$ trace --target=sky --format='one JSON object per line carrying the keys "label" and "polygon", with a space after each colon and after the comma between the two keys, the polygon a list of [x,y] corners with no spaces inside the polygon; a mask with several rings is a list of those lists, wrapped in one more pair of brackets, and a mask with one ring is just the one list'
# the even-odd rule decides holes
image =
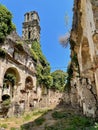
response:
{"label": "sky", "polygon": [[[70,1],[64,0],[16,0],[0,0],[0,3],[4,5],[10,10],[13,15],[13,21],[16,26],[17,30],[17,32],[21,37],[22,35],[22,24],[24,20],[24,15],[26,12],[33,11],[37,11],[39,15],[40,19],[41,32],[40,37],[40,42],[42,49],[43,53],[47,59],[51,66],[51,71],[56,71],[54,70],[60,69],[64,71],[66,71],[66,66],[67,68],[69,61],[70,63],[70,47],[64,48],[60,45],[59,41],[59,37],[66,34],[68,32],[68,28],[71,29],[72,23],[73,11],[72,13],[73,5],[73,0],[68,0]],[[65,19],[66,14],[67,14],[69,18],[68,27],[67,29]]]}

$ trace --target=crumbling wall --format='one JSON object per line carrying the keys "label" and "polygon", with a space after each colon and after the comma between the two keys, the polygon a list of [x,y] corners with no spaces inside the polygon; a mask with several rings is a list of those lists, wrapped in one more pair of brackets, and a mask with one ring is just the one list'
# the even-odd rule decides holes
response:
{"label": "crumbling wall", "polygon": [[[75,53],[77,55],[78,63],[78,67],[74,65],[73,61],[72,60],[73,72],[73,77],[71,81],[71,102],[73,106],[79,106],[83,109],[83,113],[87,116],[89,116],[93,117],[97,116],[97,109],[98,91],[98,72],[97,68],[98,66],[97,61],[98,63],[97,54],[97,50],[98,36],[97,32],[98,30],[97,26],[98,22],[96,19],[98,19],[98,0],[92,2],[91,0],[74,0],[74,10],[73,25],[71,33],[71,56],[72,57],[73,57]],[[78,70],[78,71],[75,70],[79,69]]]}

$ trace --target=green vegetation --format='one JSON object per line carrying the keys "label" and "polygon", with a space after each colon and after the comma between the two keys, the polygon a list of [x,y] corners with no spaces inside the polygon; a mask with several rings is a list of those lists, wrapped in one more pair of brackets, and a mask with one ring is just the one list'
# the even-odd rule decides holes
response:
{"label": "green vegetation", "polygon": [[70,113],[63,111],[55,111],[52,115],[53,118],[56,119],[57,119],[57,121],[54,125],[50,126],[46,126],[45,129],[46,130],[95,130],[94,124],[94,120],[90,118],[85,117],[80,115],[76,115],[72,113]]}
{"label": "green vegetation", "polygon": [[81,76],[80,75],[79,65],[77,55],[74,51],[74,54],[71,59],[71,62],[68,66],[67,71],[68,77],[67,75],[66,81],[65,90],[67,90],[69,92],[71,88],[71,80],[73,77],[73,69],[76,73],[77,71],[77,77]]}
{"label": "green vegetation", "polygon": [[11,127],[10,130],[21,130],[14,127]]}
{"label": "green vegetation", "polygon": [[52,71],[51,75],[53,78],[53,85],[51,87],[52,89],[59,90],[61,92],[63,92],[65,87],[66,81],[67,73],[60,70],[57,70],[53,72]]}
{"label": "green vegetation", "polygon": [[19,117],[4,118],[3,121],[1,118],[0,120],[0,128],[4,128],[2,127],[1,126],[7,126],[7,129],[10,130],[31,130],[32,129],[29,123],[32,122],[31,125],[33,126],[37,125],[36,124],[34,121],[39,118],[40,118],[40,121],[36,121],[37,123],[42,122],[44,122],[42,118],[41,120],[41,116],[45,115],[48,111],[49,110],[51,109],[45,108],[43,109],[37,109],[30,112],[25,113]]}
{"label": "green vegetation", "polygon": [[0,128],[8,128],[8,125],[6,124],[2,124],[1,123]]}
{"label": "green vegetation", "polygon": [[2,104],[4,106],[9,106],[11,104],[11,100],[9,99],[7,99],[3,101]]}
{"label": "green vegetation", "polygon": [[43,124],[43,121],[44,123],[46,119],[42,117],[41,117],[37,119],[36,118],[35,122],[37,126],[39,126]]}
{"label": "green vegetation", "polygon": [[38,58],[36,54],[32,48],[30,48],[30,52],[34,61],[37,62],[38,60]]}
{"label": "green vegetation", "polygon": [[50,110],[44,109],[42,110],[33,111],[33,116],[37,116],[41,114],[45,114]]}
{"label": "green vegetation", "polygon": [[15,26],[12,22],[12,15],[8,9],[4,6],[0,4],[0,43],[4,41],[5,37],[9,34],[11,34],[9,33],[13,30],[15,30]]}
{"label": "green vegetation", "polygon": [[28,120],[32,119],[32,115],[28,114],[24,116],[24,121],[28,121]]}
{"label": "green vegetation", "polygon": [[94,126],[97,130],[98,128],[98,123],[95,122],[95,126]]}
{"label": "green vegetation", "polygon": [[50,66],[46,59],[42,53],[41,47],[39,43],[36,41],[35,40],[32,44],[32,46],[30,50],[33,58],[37,63],[36,68],[37,72],[36,77],[37,75],[37,81],[38,85],[40,85],[44,90],[44,88],[48,88],[49,90],[49,88],[53,89],[58,90],[61,92],[64,91],[65,83],[67,74],[64,72],[60,70],[58,70],[52,73],[50,73]]}
{"label": "green vegetation", "polygon": [[30,130],[31,128],[29,124],[26,124],[20,127],[22,128],[19,130]]}
{"label": "green vegetation", "polygon": [[27,121],[31,120],[33,116],[37,116],[47,113],[47,110],[36,110],[30,113],[24,114],[23,117],[23,121]]}
{"label": "green vegetation", "polygon": [[5,50],[1,48],[0,49],[0,56],[1,58],[5,58],[6,54]]}
{"label": "green vegetation", "polygon": [[77,67],[79,66],[78,62],[77,55],[75,52],[71,60],[71,62],[75,64],[76,68]]}
{"label": "green vegetation", "polygon": [[52,113],[52,117],[55,119],[60,119],[64,118],[68,116],[68,114],[64,112],[63,112],[56,111]]}
{"label": "green vegetation", "polygon": [[36,41],[35,41],[32,43],[31,52],[33,58],[37,63],[36,68],[37,72],[36,77],[37,75],[37,81],[38,85],[41,85],[39,86],[44,87],[49,88],[52,84],[52,77],[50,73],[50,66],[43,54],[41,48],[40,44]]}
{"label": "green vegetation", "polygon": [[38,60],[41,64],[43,66],[48,66],[49,64],[43,54],[41,48],[40,44],[36,41],[35,40],[32,44],[31,50],[32,49],[34,53],[35,51],[36,57],[37,55]]}
{"label": "green vegetation", "polygon": [[5,75],[4,78],[4,87],[6,87],[6,83],[8,82],[12,83],[12,86],[14,86],[16,82],[16,78],[13,74],[9,73]]}
{"label": "green vegetation", "polygon": [[72,63],[70,63],[67,69],[67,75],[68,73],[66,80],[65,90],[69,92],[71,88],[71,80],[73,76],[73,68]]}

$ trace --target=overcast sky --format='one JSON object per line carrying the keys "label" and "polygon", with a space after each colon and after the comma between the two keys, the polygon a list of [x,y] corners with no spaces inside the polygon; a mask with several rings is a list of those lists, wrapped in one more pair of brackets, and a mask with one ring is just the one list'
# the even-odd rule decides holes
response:
{"label": "overcast sky", "polygon": [[72,18],[73,11],[72,13],[73,4],[73,0],[35,0],[16,0],[0,0],[0,3],[4,4],[12,13],[13,15],[13,21],[17,28],[17,31],[20,36],[22,35],[22,23],[24,20],[24,15],[25,13],[30,11],[34,11],[34,10],[38,12],[40,18],[41,34],[41,38],[40,42],[42,47],[42,50],[44,54],[49,62],[53,71],[56,69],[61,69],[65,71],[67,69],[62,67],[67,67],[67,66],[70,60],[70,52],[69,48],[65,49],[59,44],[59,40],[58,40],[61,35],[65,35],[67,32],[68,31],[65,24],[65,16],[67,13],[69,18],[69,22],[68,26],[71,30]]}

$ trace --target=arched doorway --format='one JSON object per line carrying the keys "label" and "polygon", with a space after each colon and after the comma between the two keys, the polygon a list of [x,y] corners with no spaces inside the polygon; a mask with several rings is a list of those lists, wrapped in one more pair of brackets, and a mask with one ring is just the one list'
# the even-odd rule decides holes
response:
{"label": "arched doorway", "polygon": [[2,101],[4,96],[4,95],[8,95],[11,99],[14,97],[14,91],[18,84],[20,80],[20,76],[18,70],[16,68],[12,67],[11,67],[7,69],[4,75],[3,82],[2,96]]}
{"label": "arched doorway", "polygon": [[12,105],[12,99],[14,98],[15,92],[16,89],[20,80],[20,76],[17,69],[13,67],[11,67],[7,69],[4,74],[3,78],[3,82],[2,95],[1,94],[2,98],[2,104],[1,102],[2,111],[1,109],[2,113],[2,116],[5,116],[3,117],[7,116],[8,113],[10,109],[11,109],[11,113],[13,113],[13,111],[11,108],[12,107],[11,103]]}

